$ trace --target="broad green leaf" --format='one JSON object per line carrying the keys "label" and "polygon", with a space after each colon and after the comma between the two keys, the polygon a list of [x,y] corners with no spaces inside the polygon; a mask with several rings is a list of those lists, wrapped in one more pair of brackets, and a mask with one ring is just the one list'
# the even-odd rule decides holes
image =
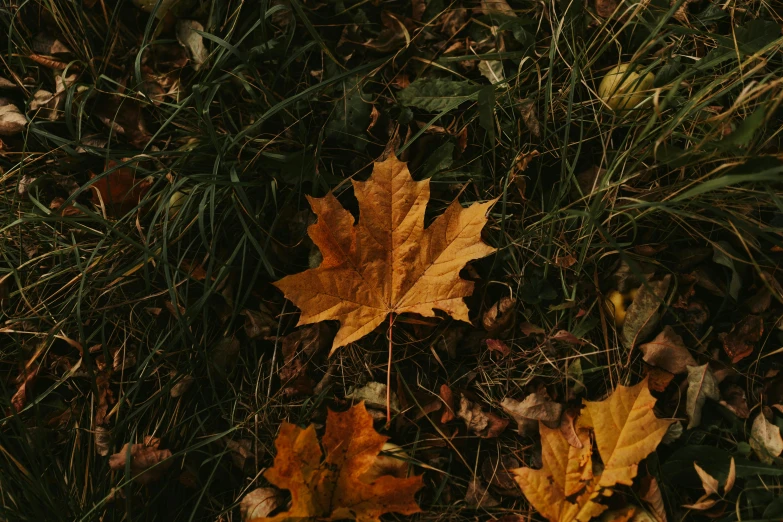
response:
{"label": "broad green leaf", "polygon": [[398,94],[398,101],[404,105],[432,112],[444,110],[452,106],[457,101],[476,100],[480,86],[464,81],[456,81],[433,78],[417,79]]}

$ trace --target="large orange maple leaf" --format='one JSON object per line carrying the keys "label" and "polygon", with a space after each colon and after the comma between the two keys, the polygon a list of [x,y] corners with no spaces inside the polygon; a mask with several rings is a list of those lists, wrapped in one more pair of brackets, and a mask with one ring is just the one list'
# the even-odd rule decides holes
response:
{"label": "large orange maple leaf", "polygon": [[322,198],[307,197],[319,220],[308,228],[308,234],[321,251],[323,260],[319,267],[283,278],[274,284],[301,310],[298,326],[328,320],[339,320],[341,325],[331,351],[359,339],[379,326],[390,313],[414,313],[433,318],[435,309],[443,311],[456,319],[469,322],[468,311],[463,299],[472,293],[474,283],[460,278],[459,273],[467,262],[492,254],[496,249],[482,242],[480,233],[487,220],[487,212],[496,200],[463,207],[456,200],[428,228],[424,229],[424,215],[429,196],[429,179],[414,182],[405,163],[392,156],[386,160],[375,164],[371,178],[365,182],[352,181],[360,212],[358,224],[331,193]]}
{"label": "large orange maple leaf", "polygon": [[324,435],[322,441],[325,457],[318,442],[314,426],[303,429],[293,424],[283,423],[276,442],[277,453],[273,466],[263,474],[272,484],[290,491],[292,498],[289,510],[276,516],[255,519],[251,522],[275,522],[352,519],[367,522],[378,521],[381,514],[393,512],[408,515],[421,511],[413,496],[423,485],[422,476],[400,478],[388,475],[367,478],[387,438],[374,431],[372,418],[362,402],[341,413],[329,411]]}

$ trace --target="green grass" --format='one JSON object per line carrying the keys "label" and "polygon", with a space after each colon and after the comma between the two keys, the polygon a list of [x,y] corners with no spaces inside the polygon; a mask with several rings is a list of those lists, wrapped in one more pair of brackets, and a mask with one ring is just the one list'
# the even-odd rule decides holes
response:
{"label": "green grass", "polygon": [[[273,462],[275,436],[281,421],[323,425],[327,407],[342,408],[350,386],[386,379],[386,341],[384,328],[327,358],[315,356],[312,372],[318,379],[329,369],[331,378],[317,394],[291,397],[281,392],[282,340],[296,329],[297,312],[270,283],[306,268],[313,250],[305,230],[312,217],[305,198],[334,190],[348,209],[357,210],[349,179],[364,179],[391,141],[416,177],[434,179],[428,217],[438,215],[455,196],[465,203],[499,197],[484,235],[499,253],[472,265],[480,278],[469,302],[475,326],[403,317],[395,327],[395,389],[409,407],[385,433],[409,451],[426,478],[418,520],[487,520],[530,510],[523,497],[494,493],[501,505],[477,509],[464,503],[467,485],[488,456],[513,454],[521,463],[535,462],[536,441],[508,429],[499,439],[478,439],[459,420],[445,426],[416,414],[445,384],[466,391],[487,410],[500,414],[499,402],[545,384],[558,401],[601,398],[616,385],[637,383],[645,368],[638,353],[628,354],[599,305],[622,261],[638,276],[645,267],[677,275],[682,251],[702,246],[724,251],[742,283],[738,296],[706,296],[710,320],[695,331],[673,306],[662,321],[676,326],[701,365],[713,357],[725,365],[718,337],[747,313],[743,302],[759,288],[761,270],[776,275],[780,261],[783,204],[781,7],[760,1],[622,3],[610,21],[597,17],[591,3],[510,1],[517,17],[482,13],[476,3],[427,0],[422,18],[413,21],[411,2],[205,1],[181,14],[201,22],[209,59],[198,71],[182,63],[172,15],[161,20],[122,0],[4,2],[0,4],[3,49],[0,76],[16,85],[0,92],[31,119],[23,132],[0,139],[0,520],[240,520],[236,505],[248,490],[266,485],[261,472]],[[647,463],[661,483],[671,520],[705,518],[679,507],[700,494],[662,475],[659,463],[690,443],[742,454],[751,423],[727,417],[713,404],[700,428],[688,431]],[[112,472],[95,445],[96,413],[108,388],[110,453],[152,434],[176,459],[162,480],[147,487],[132,482],[130,473]],[[771,405],[763,386],[781,365],[777,324],[781,309],[773,299],[761,341],[731,379],[746,391],[750,408]],[[619,62],[630,62],[656,75],[655,94],[644,109],[616,115],[596,95],[602,75]],[[125,166],[152,184],[138,205],[117,217],[94,203],[91,186]],[[777,479],[748,472],[719,520],[758,520],[780,489]],[[505,295],[517,298],[516,327],[501,334],[513,354],[500,362],[481,344],[483,311]],[[27,108],[38,88],[55,92],[55,74],[73,75],[52,120]],[[552,332],[567,329],[585,342],[578,346],[520,334],[522,321]],[[19,413],[10,406],[22,369],[41,366]],[[429,102],[400,95],[408,81],[442,79]],[[245,330],[246,310],[261,311],[268,321],[266,335],[252,340]],[[478,60],[502,60],[506,79],[493,85],[479,73]],[[235,465],[226,441],[249,441],[253,452],[244,471]],[[683,415],[674,385],[659,400],[661,415]],[[52,68],[40,36],[58,39],[70,52],[53,56],[64,70]],[[729,286],[733,271],[714,263],[708,269],[720,285]],[[67,217],[49,207],[57,197],[81,212]],[[194,382],[184,394],[172,398],[172,388],[187,378]],[[639,246],[663,244],[668,247],[651,256]],[[182,207],[170,209],[171,196],[183,193]],[[239,341],[238,353],[224,350],[231,337]],[[523,120],[531,106],[538,129]],[[172,93],[157,99],[155,83]],[[681,280],[672,291],[673,301],[684,291]],[[533,157],[523,172],[516,159]],[[569,267],[555,261],[567,256],[576,261]]]}

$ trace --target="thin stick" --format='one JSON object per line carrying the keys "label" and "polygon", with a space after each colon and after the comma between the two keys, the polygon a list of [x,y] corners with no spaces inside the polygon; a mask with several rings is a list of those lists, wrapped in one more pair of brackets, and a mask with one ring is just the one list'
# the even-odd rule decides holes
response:
{"label": "thin stick", "polygon": [[390,425],[391,419],[390,400],[391,396],[390,389],[391,391],[391,380],[392,358],[392,349],[393,345],[392,338],[393,314],[389,313],[389,324],[388,337],[389,341],[388,348],[387,382],[386,400],[387,412],[387,427]]}

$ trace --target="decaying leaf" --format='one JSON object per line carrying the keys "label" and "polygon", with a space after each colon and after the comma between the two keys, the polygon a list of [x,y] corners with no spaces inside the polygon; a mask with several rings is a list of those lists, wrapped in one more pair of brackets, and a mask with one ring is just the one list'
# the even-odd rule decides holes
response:
{"label": "decaying leaf", "polygon": [[640,490],[640,494],[641,498],[645,503],[657,522],[667,522],[667,518],[666,511],[663,499],[657,480],[652,476],[646,476],[641,479]]}
{"label": "decaying leaf", "polygon": [[500,502],[491,495],[486,487],[482,483],[480,479],[476,476],[469,482],[465,499],[467,505],[476,508],[487,508],[499,506]]}
{"label": "decaying leaf", "polygon": [[307,197],[319,220],[308,228],[308,234],[324,256],[320,267],[280,279],[274,284],[302,310],[298,325],[338,319],[341,324],[331,351],[364,337],[382,323],[389,314],[413,313],[434,318],[434,309],[442,310],[456,319],[469,322],[468,311],[463,298],[472,293],[474,283],[460,278],[459,272],[468,261],[489,255],[496,250],[481,241],[480,232],[487,220],[486,214],[494,202],[476,203],[465,210],[457,200],[425,230],[424,215],[429,195],[429,180],[414,182],[404,162],[391,155],[387,160],[375,164],[372,175],[367,182],[353,181],[354,193],[359,202],[360,220],[356,224],[353,216],[341,206],[332,193],[321,199]]}
{"label": "decaying leaf", "polygon": [[331,343],[333,331],[330,327],[323,324],[310,325],[300,328],[284,337],[282,343],[282,353],[284,357],[284,364],[280,371],[280,378],[283,385],[283,394],[288,395],[312,394],[316,383],[308,371],[325,357],[325,351]]}
{"label": "decaying leaf", "polygon": [[468,430],[483,438],[494,438],[500,435],[504,431],[508,424],[508,420],[501,418],[490,412],[485,412],[480,405],[471,401],[466,397],[463,394],[460,399],[460,405],[458,410],[456,416],[465,422]]}
{"label": "decaying leaf", "polygon": [[686,412],[689,418],[688,429],[696,427],[700,424],[702,407],[708,398],[719,402],[720,398],[718,383],[707,363],[701,366],[688,366],[688,386],[686,402]]}
{"label": "decaying leaf", "polygon": [[482,11],[486,16],[494,13],[515,17],[516,14],[507,2],[506,0],[481,0],[481,7]]}
{"label": "decaying leaf", "polygon": [[[137,206],[152,185],[151,181],[147,179],[140,179],[136,177],[135,169],[128,166],[118,167],[116,162],[110,160],[106,166],[106,170],[112,171],[98,179],[90,186],[93,192],[92,200],[95,205],[105,208],[107,215],[114,217],[121,217]],[[92,178],[97,177],[92,174]]]}
{"label": "decaying leaf", "polygon": [[752,315],[748,315],[735,325],[731,332],[727,333],[722,333],[718,336],[722,342],[725,353],[731,358],[731,362],[735,364],[752,353],[756,342],[760,340],[763,333],[763,320],[760,316]]}
{"label": "decaying leaf", "polygon": [[[540,422],[543,467],[539,471],[524,467],[515,471],[516,479],[527,499],[544,517],[553,522],[586,521],[604,512],[608,507],[599,503],[601,496],[611,494],[611,488],[618,484],[630,485],[637,473],[638,463],[654,451],[673,421],[655,418],[653,410],[656,400],[650,393],[645,380],[632,387],[619,386],[608,399],[598,402],[584,401],[585,407],[576,427],[583,448],[576,448],[569,444],[559,429],[550,429]],[[594,475],[590,434],[592,430],[604,468],[600,474]]]}
{"label": "decaying leaf", "polygon": [[752,425],[749,443],[761,462],[768,464],[772,464],[775,460],[783,451],[783,439],[779,428],[775,425],[769,422],[763,413],[759,413]]}
{"label": "decaying leaf", "polygon": [[17,107],[9,101],[3,98],[0,98],[0,136],[11,136],[19,133],[23,131],[27,124],[27,120],[25,117]]}
{"label": "decaying leaf", "polygon": [[750,411],[747,402],[746,392],[739,386],[735,384],[730,384],[722,392],[723,399],[719,403],[741,419],[747,419],[750,415]]}
{"label": "decaying leaf", "polygon": [[482,318],[482,325],[486,331],[492,335],[496,335],[513,327],[516,315],[515,310],[517,300],[509,297],[503,297],[493,304],[484,314]]}
{"label": "decaying leaf", "polygon": [[125,471],[128,458],[130,458],[130,476],[136,481],[142,484],[149,484],[161,478],[162,474],[172,465],[171,451],[167,449],[159,450],[160,439],[152,436],[146,436],[142,444],[134,444],[126,443],[118,453],[110,456],[109,465],[112,470],[121,472]]}
{"label": "decaying leaf", "polygon": [[486,339],[486,345],[490,352],[498,353],[501,358],[507,356],[511,353],[511,349],[502,341],[495,339]]}
{"label": "decaying leaf", "polygon": [[204,32],[204,28],[200,22],[193,20],[187,20],[181,19],[177,21],[176,28],[177,39],[181,45],[187,49],[193,67],[197,72],[208,59],[208,53],[203,43],[203,37],[195,31]]}
{"label": "decaying leaf", "polygon": [[[351,389],[346,393],[346,397],[358,402],[364,402],[366,406],[374,408],[383,409],[386,407],[387,385],[379,382],[369,382],[361,387],[356,387]],[[390,401],[389,405],[392,411],[397,412],[401,410],[398,397],[396,393],[392,392],[389,397]]]}
{"label": "decaying leaf", "polygon": [[500,404],[501,408],[517,422],[519,434],[528,435],[535,431],[537,427],[538,421],[540,421],[549,427],[554,429],[560,425],[560,421],[563,410],[563,405],[552,401],[545,393],[531,393],[522,401],[518,401],[507,397],[502,400]]}
{"label": "decaying leaf", "polygon": [[283,501],[282,497],[279,491],[273,488],[256,488],[245,495],[240,502],[240,511],[243,522],[248,522],[255,519],[266,517],[282,505]]}
{"label": "decaying leaf", "polygon": [[672,275],[667,275],[661,280],[643,284],[639,289],[631,304],[627,309],[622,331],[622,340],[625,347],[630,350],[639,342],[643,340],[653,332],[659,321],[659,307],[663,302],[668,291]]}
{"label": "decaying leaf", "polygon": [[444,424],[453,420],[455,416],[454,395],[451,389],[447,384],[441,385],[439,394],[444,406],[442,415],[440,421]]}
{"label": "decaying leaf", "polygon": [[617,8],[618,4],[618,0],[595,0],[595,6],[596,12],[599,16],[603,18],[607,18],[611,16]]}
{"label": "decaying leaf", "polygon": [[421,475],[402,479],[390,476],[383,476],[369,483],[362,480],[362,476],[372,465],[387,439],[374,431],[372,418],[361,403],[342,413],[329,411],[324,435],[322,439],[323,450],[319,444],[314,425],[304,429],[289,423],[283,424],[275,444],[277,449],[274,465],[263,474],[273,485],[290,491],[292,497],[290,509],[273,517],[261,517],[257,521],[324,520],[336,520],[348,518],[370,522],[377,521],[382,514],[394,512],[409,515],[420,511],[413,495],[423,486]]}
{"label": "decaying leaf", "polygon": [[688,366],[696,366],[697,364],[684,344],[682,337],[677,334],[671,326],[666,326],[653,340],[639,346],[644,355],[643,359],[647,363],[651,365],[665,370],[673,374],[678,374],[686,372]]}

